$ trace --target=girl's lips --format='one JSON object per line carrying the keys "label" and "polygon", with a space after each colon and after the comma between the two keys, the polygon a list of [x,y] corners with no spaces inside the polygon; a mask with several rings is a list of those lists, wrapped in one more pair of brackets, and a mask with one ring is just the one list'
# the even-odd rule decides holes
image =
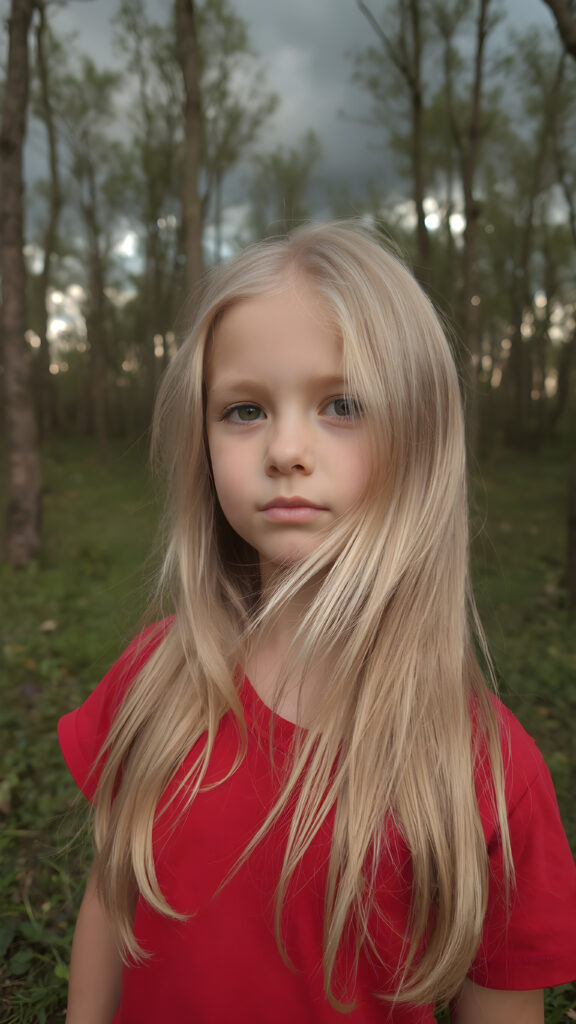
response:
{"label": "girl's lips", "polygon": [[324,508],[307,504],[295,505],[297,504],[271,504],[262,509],[263,515],[272,522],[285,523],[302,523],[312,521],[324,512]]}
{"label": "girl's lips", "polygon": [[315,519],[327,509],[314,504],[303,497],[297,495],[290,498],[279,496],[261,508],[261,512],[271,522],[288,524],[305,523]]}

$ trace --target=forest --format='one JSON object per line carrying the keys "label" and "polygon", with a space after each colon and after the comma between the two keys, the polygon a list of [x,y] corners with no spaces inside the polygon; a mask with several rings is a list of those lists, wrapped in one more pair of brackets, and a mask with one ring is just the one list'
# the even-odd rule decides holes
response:
{"label": "forest", "polygon": [[[341,0],[367,28],[369,46],[341,53],[343,87],[356,90],[382,168],[380,176],[343,183],[329,173],[320,124],[287,141],[267,143],[284,98],[273,89],[266,54],[256,50],[250,23],[230,0],[117,0],[112,17],[113,53],[105,66],[83,50],[78,38],[58,32],[58,15],[76,0],[3,0],[0,42],[0,367],[2,422],[0,613],[0,1022],[63,1021],[70,940],[89,853],[84,812],[58,753],[54,723],[88,694],[136,627],[157,567],[162,493],[147,473],[148,431],[157,383],[187,330],[203,273],[247,244],[313,219],[361,218],[401,252],[441,313],[454,347],[464,394],[470,461],[473,571],[477,593],[504,698],[540,745],[552,772],[567,833],[576,848],[575,775],[576,631],[576,0],[540,0],[551,16],[538,29],[507,16],[507,0]],[[576,1021],[576,986],[547,994],[547,1022]]]}

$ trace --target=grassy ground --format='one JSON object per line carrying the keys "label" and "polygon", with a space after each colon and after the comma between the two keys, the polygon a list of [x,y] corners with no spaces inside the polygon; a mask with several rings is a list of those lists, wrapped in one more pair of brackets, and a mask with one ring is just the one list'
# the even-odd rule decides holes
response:
{"label": "grassy ground", "polygon": [[[0,963],[0,1022],[62,1022],[69,946],[76,910],[81,894],[89,845],[85,838],[71,843],[84,812],[60,756],[54,734],[57,717],[83,700],[120,650],[136,623],[145,600],[147,569],[141,570],[155,532],[156,508],[144,468],[145,455],[142,447],[116,446],[103,464],[90,447],[60,442],[45,453],[45,545],[40,563],[19,574],[0,566],[0,764]],[[576,744],[570,724],[576,708],[574,626],[562,604],[561,571],[563,554],[566,460],[561,453],[547,452],[536,460],[504,453],[484,467],[474,497],[474,563],[479,604],[488,631],[505,699],[536,738],[551,767],[569,837],[576,842],[576,810],[572,799]],[[568,986],[547,996],[548,1024],[567,1021],[567,1010],[576,1007],[576,988]]]}
{"label": "grassy ground", "polygon": [[566,545],[568,460],[562,452],[550,450],[537,458],[521,458],[515,453],[502,453],[494,465],[485,467],[476,487],[473,527],[477,532],[473,563],[477,599],[495,663],[503,698],[536,740],[549,765],[557,789],[565,826],[576,850],[576,807],[573,800],[576,762],[576,735],[570,724],[576,717],[576,614],[566,609],[566,595],[562,585]]}
{"label": "grassy ground", "polygon": [[72,926],[83,885],[88,843],[81,840],[64,849],[83,818],[83,801],[77,803],[75,787],[63,764],[54,736],[57,718],[83,700],[120,651],[144,604],[145,586],[140,566],[148,554],[155,527],[155,508],[144,471],[145,455],[142,449],[117,447],[103,464],[91,448],[57,444],[45,455],[44,548],[40,562],[21,574],[0,566],[1,614],[0,679],[1,719],[0,857],[3,863],[0,879],[0,961],[5,960],[0,973],[0,1021],[62,1021]]}

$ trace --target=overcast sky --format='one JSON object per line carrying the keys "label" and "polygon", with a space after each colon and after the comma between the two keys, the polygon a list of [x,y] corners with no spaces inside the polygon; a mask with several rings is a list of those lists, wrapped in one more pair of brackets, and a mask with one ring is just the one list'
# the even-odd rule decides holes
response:
{"label": "overcast sky", "polygon": [[[236,10],[246,21],[252,42],[267,68],[269,86],[281,97],[279,108],[260,139],[259,148],[268,149],[279,143],[294,146],[306,131],[313,129],[321,139],[324,156],[317,173],[325,180],[347,183],[352,193],[360,194],[367,181],[388,181],[394,173],[385,154],[378,150],[379,135],[377,129],[358,122],[357,118],[369,115],[369,99],[351,80],[352,65],[348,55],[374,43],[373,31],[353,0],[231,0]],[[115,61],[111,43],[111,18],[117,7],[117,0],[72,0],[57,16],[57,24],[67,31],[77,30],[80,47],[100,65],[113,65]],[[537,32],[553,23],[549,10],[541,0],[503,0],[509,21],[521,29],[533,25]],[[171,0],[147,0],[150,16],[160,22],[172,8]],[[244,178],[240,172],[228,186],[228,201],[240,201]],[[380,15],[385,5],[381,0],[372,0],[371,9]],[[0,9],[6,10],[9,0],[0,0]]]}

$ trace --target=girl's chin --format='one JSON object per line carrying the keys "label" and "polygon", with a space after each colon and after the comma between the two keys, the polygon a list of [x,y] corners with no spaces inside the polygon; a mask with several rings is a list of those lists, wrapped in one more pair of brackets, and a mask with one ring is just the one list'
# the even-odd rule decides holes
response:
{"label": "girl's chin", "polygon": [[305,560],[309,555],[313,553],[314,548],[311,546],[307,548],[290,548],[281,552],[260,552],[260,564],[262,572],[266,573],[267,571],[274,572],[296,566]]}

